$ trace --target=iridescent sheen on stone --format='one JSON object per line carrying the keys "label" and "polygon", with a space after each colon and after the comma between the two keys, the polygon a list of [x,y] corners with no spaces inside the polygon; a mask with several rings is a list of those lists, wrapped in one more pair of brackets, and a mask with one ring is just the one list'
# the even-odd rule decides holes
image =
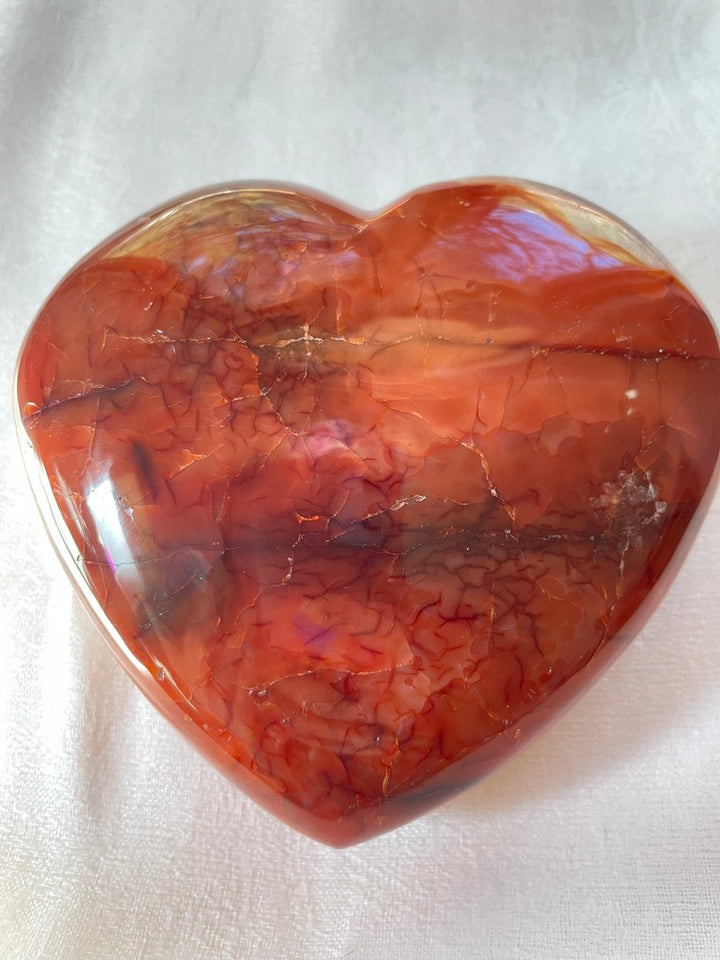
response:
{"label": "iridescent sheen on stone", "polygon": [[150,699],[222,770],[268,809],[310,836],[338,846],[355,842],[401,824],[476,781],[558,714],[611,660],[643,623],[688,546],[714,473],[720,442],[720,366],[716,334],[704,310],[656,253],[631,230],[578,198],[517,181],[478,181],[421,189],[377,215],[367,216],[310,193],[283,186],[230,185],[181,199],[137,221],[91,254],[63,280],[37,317],[21,353],[18,380],[19,411],[48,525],[89,606],[123,664]]}

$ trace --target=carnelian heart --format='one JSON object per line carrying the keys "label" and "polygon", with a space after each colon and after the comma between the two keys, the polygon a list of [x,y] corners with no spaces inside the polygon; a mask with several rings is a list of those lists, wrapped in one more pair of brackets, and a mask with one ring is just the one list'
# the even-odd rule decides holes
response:
{"label": "carnelian heart", "polygon": [[186,197],[140,219],[95,251],[64,279],[35,320],[21,354],[18,378],[19,408],[49,525],[87,603],[124,665],[148,697],[244,790],[295,827],[333,846],[352,843],[399,825],[477,780],[555,716],[636,632],[685,551],[713,477],[720,441],[720,365],[716,335],[706,314],[658,255],[627,227],[579,199],[528,183],[477,181],[423,189],[370,218],[312,194],[281,186],[233,185]]}

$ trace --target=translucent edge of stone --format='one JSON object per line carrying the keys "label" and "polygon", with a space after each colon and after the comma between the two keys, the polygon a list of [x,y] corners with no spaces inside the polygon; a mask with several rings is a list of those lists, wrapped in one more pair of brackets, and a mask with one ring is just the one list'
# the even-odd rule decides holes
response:
{"label": "translucent edge of stone", "polygon": [[[354,219],[369,219],[374,215],[337,199],[318,190],[296,183],[276,181],[249,180],[223,182],[202,187],[174,197],[133,218],[88,251],[61,279],[57,286],[71,273],[90,261],[105,256],[118,256],[132,251],[138,240],[155,231],[163,232],[178,220],[182,221],[187,208],[193,208],[198,202],[231,197],[235,194],[273,194],[289,196],[299,194],[319,210],[324,207],[336,210]],[[54,289],[47,299],[53,296]]]}
{"label": "translucent edge of stone", "polygon": [[633,258],[654,269],[668,269],[677,277],[677,273],[660,251],[641,234],[626,222],[609,211],[572,193],[540,183],[530,181],[519,180],[513,181],[539,199],[541,205],[557,214],[582,236],[593,241],[618,247],[628,253]]}
{"label": "translucent edge of stone", "polygon": [[13,407],[16,432],[26,475],[43,523],[57,557],[72,582],[86,609],[109,644],[116,657],[131,675],[138,676],[143,680],[152,681],[152,676],[146,666],[132,654],[111,622],[104,612],[89,583],[84,560],[72,538],[57,505],[48,476],[36,453],[22,418],[17,400],[18,390],[19,360],[15,369],[13,391],[14,402]]}
{"label": "translucent edge of stone", "polygon": [[652,269],[667,269],[687,288],[684,279],[661,252],[637,230],[610,211],[573,193],[538,181],[500,176],[484,176],[441,181],[407,191],[397,199],[375,210],[364,210],[324,192],[297,183],[266,180],[229,181],[210,185],[178,195],[133,218],[94,247],[71,268],[71,273],[87,262],[102,256],[119,255],[135,246],[138,238],[157,230],[163,231],[173,220],[182,219],[187,207],[191,208],[199,201],[231,197],[235,194],[269,194],[288,195],[299,194],[318,208],[332,208],[358,221],[371,221],[384,215],[417,194],[449,189],[461,185],[511,185],[530,194],[540,211],[560,219],[580,235],[604,245],[612,246]]}

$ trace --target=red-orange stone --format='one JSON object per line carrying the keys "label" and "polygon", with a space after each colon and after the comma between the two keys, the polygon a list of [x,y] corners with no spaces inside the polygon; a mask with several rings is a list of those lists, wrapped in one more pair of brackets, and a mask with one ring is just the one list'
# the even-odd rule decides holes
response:
{"label": "red-orange stone", "polygon": [[473,782],[524,743],[604,667],[641,624],[685,549],[713,475],[720,443],[720,368],[717,337],[705,312],[656,254],[625,226],[577,199],[522,182],[476,182],[428,188],[370,218],[290,187],[230,186],[183,199],[133,224],[83,261],[56,289],[30,331],[19,364],[19,407],[67,563],[123,663],[149,697],[222,769],[268,809],[313,837],[338,846],[355,842],[401,824]]}

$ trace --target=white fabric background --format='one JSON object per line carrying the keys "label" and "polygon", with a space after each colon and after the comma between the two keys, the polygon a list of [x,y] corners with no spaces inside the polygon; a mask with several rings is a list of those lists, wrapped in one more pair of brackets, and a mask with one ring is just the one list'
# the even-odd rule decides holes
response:
{"label": "white fabric background", "polygon": [[0,952],[5,960],[359,960],[720,958],[720,503],[717,499],[681,575],[646,629],[620,661],[551,732],[494,777],[423,820],[360,847],[337,853],[296,835],[256,808],[203,762],[155,713],[127,679],[80,607],[48,544],[22,472],[10,411],[12,368],[24,331],[51,288],[85,251],[129,219],[181,191],[228,179],[271,178],[308,184],[357,205],[374,208],[425,182],[484,174],[524,175],[585,195],[630,221],[662,249],[716,316],[720,318],[720,11],[716,0],[398,0],[124,0],[0,0],[0,332],[2,345],[0,531]]}

